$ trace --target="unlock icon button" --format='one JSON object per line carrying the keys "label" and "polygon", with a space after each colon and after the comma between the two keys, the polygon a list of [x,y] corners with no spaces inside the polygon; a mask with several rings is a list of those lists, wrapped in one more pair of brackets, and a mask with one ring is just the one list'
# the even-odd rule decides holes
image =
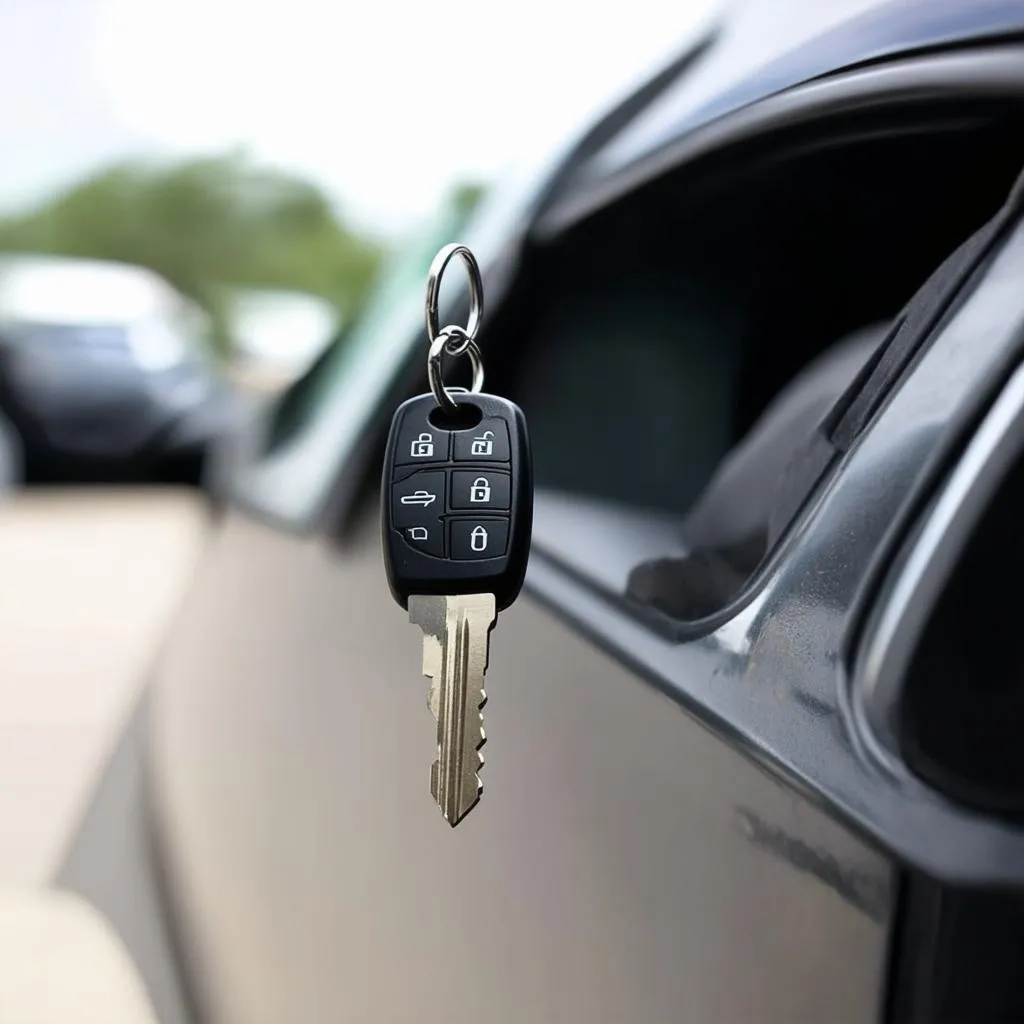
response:
{"label": "unlock icon button", "polygon": [[485,471],[454,471],[452,475],[451,494],[451,508],[462,510],[507,510],[510,506],[510,481],[508,473]]}
{"label": "unlock icon button", "polygon": [[506,423],[499,419],[485,418],[476,427],[454,432],[454,460],[460,462],[507,463],[511,460],[508,429]]}

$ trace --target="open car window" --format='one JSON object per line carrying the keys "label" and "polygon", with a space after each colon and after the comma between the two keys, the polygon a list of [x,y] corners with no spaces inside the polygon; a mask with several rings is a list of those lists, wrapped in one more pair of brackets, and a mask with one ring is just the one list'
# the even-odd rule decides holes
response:
{"label": "open car window", "polygon": [[[509,382],[531,425],[538,487],[534,548],[611,594],[638,601],[684,621],[705,620],[741,597],[796,515],[864,425],[864,416],[833,445],[828,420],[862,378],[870,394],[866,417],[898,376],[897,368],[875,385],[872,370],[902,309],[939,267],[999,211],[1024,160],[1017,115],[1001,105],[931,107],[929,123],[899,104],[867,118],[824,120],[795,139],[777,135],[774,152],[755,151],[714,177],[683,168],[548,239],[520,299],[522,318],[508,321],[520,351]],[[922,308],[940,310],[961,285],[943,268]],[[966,274],[980,256],[969,243],[963,259]]]}
{"label": "open car window", "polygon": [[[977,83],[949,81],[941,61],[922,70],[938,91],[923,108],[897,94],[882,104],[884,75],[851,75],[849,99],[828,83],[824,110],[809,89],[781,128],[770,119],[726,149],[685,164],[557,232],[508,234],[517,206],[510,204],[480,256],[486,267],[504,245],[516,257],[506,263],[499,307],[486,323],[487,389],[519,401],[530,424],[537,488],[534,549],[607,593],[649,603],[678,620],[706,620],[742,596],[810,492],[788,475],[839,398],[870,367],[890,324],[939,265],[998,211],[1024,159],[1019,107],[1006,98],[1024,85],[1007,72],[1014,55],[1003,53],[969,64]],[[396,271],[345,343],[318,369],[294,418],[237,477],[243,499],[293,526],[315,522],[340,476],[347,473],[349,492],[375,493],[384,434],[394,404],[425,386],[421,353],[424,275],[431,256],[461,228],[444,221]],[[818,450],[808,452],[815,483],[827,468]],[[689,579],[681,594],[672,574],[682,566]]]}

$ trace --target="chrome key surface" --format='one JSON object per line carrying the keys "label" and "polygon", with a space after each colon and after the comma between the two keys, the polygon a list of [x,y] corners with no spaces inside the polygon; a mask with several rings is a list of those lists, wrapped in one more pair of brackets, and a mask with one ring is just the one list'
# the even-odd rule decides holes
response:
{"label": "chrome key surface", "polygon": [[409,619],[423,631],[423,673],[431,678],[428,704],[437,721],[437,757],[431,768],[431,790],[446,820],[454,827],[477,803],[482,788],[478,773],[484,761],[480,749],[484,741],[481,710],[485,701],[484,678],[487,666],[490,631],[496,619],[495,597],[491,594],[452,596],[411,595],[408,601]]}

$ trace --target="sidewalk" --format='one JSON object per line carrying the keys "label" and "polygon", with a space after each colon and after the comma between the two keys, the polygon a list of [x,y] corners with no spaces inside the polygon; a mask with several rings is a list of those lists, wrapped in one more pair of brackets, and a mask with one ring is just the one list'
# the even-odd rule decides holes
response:
{"label": "sidewalk", "polygon": [[207,521],[201,496],[185,490],[33,490],[0,501],[0,886],[46,882],[50,877],[169,624],[200,549]]}

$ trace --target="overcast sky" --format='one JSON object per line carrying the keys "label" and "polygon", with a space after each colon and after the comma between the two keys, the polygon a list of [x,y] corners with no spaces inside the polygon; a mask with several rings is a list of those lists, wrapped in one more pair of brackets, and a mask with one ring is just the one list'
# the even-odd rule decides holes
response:
{"label": "overcast sky", "polygon": [[637,0],[609,5],[571,0],[402,2],[314,0],[0,0],[0,208],[23,204],[103,161],[126,154],[215,152],[242,143],[257,157],[313,175],[357,221],[397,233],[429,213],[452,180],[491,179],[557,145],[591,115],[684,47],[713,4],[711,0]]}

